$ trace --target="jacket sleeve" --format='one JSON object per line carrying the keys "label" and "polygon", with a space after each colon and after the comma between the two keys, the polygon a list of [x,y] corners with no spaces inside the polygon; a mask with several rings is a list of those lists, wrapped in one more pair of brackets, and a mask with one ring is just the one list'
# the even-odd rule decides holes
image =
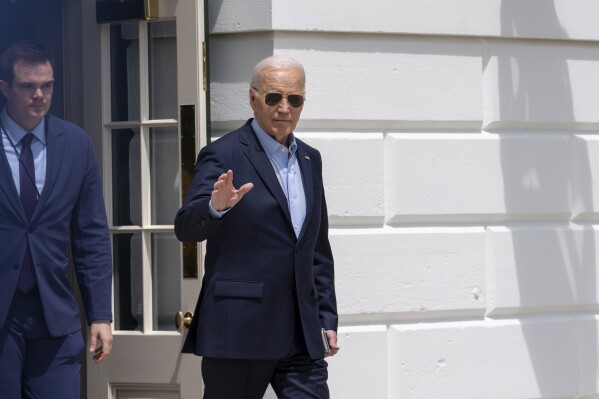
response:
{"label": "jacket sleeve", "polygon": [[84,143],[86,154],[85,174],[73,212],[70,226],[71,232],[71,248],[77,277],[87,318],[88,323],[98,320],[105,320],[112,321],[112,262],[110,241],[101,184],[97,163],[90,140],[85,136]]}
{"label": "jacket sleeve", "polygon": [[[323,185],[321,203],[321,217],[319,230],[315,248],[313,265],[314,269],[315,283],[318,293],[319,314],[322,327],[328,330],[332,330],[337,331],[338,325],[338,318],[334,277],[334,262],[329,240],[328,235],[328,215]],[[320,177],[322,177],[322,163],[318,155],[318,164],[320,167],[318,171]]]}
{"label": "jacket sleeve", "polygon": [[220,175],[227,171],[226,163],[214,148],[216,147],[210,146],[203,147],[198,156],[194,177],[185,197],[182,207],[178,211],[174,221],[175,233],[178,239],[183,242],[199,242],[207,239],[218,227],[226,217],[226,213],[221,219],[216,219],[211,216],[209,209],[209,204],[214,185]]}

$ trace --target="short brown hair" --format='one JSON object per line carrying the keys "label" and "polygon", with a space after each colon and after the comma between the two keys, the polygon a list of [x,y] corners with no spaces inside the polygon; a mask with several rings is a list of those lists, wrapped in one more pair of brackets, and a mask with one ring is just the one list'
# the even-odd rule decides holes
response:
{"label": "short brown hair", "polygon": [[29,64],[40,64],[49,62],[53,70],[55,66],[53,58],[44,48],[42,45],[36,42],[28,40],[24,40],[13,44],[0,55],[0,79],[10,84],[12,84],[14,77],[14,66],[19,60]]}

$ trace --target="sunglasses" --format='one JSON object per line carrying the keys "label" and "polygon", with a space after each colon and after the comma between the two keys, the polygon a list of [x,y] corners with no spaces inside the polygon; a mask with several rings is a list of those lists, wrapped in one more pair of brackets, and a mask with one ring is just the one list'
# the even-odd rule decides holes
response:
{"label": "sunglasses", "polygon": [[285,98],[290,105],[295,108],[299,108],[304,104],[305,99],[302,95],[298,94],[284,94],[277,92],[269,92],[265,94],[260,93],[257,89],[252,87],[255,92],[264,98],[265,103],[269,106],[276,106]]}

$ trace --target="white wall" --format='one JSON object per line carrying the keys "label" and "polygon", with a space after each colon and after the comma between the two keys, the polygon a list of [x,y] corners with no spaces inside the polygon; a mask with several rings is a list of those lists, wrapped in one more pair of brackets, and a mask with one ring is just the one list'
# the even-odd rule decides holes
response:
{"label": "white wall", "polygon": [[331,224],[330,236],[336,261],[336,277],[341,325],[339,333],[342,352],[330,361],[330,387],[333,398],[485,398],[599,398],[599,277],[597,272],[599,213],[599,128],[599,3],[595,0],[380,0],[372,3],[355,0],[262,0],[254,2],[209,1],[212,134],[216,137],[242,124],[251,114],[246,95],[251,68],[260,59],[273,53],[291,56],[303,63],[307,73],[307,101],[297,135],[321,151]]}

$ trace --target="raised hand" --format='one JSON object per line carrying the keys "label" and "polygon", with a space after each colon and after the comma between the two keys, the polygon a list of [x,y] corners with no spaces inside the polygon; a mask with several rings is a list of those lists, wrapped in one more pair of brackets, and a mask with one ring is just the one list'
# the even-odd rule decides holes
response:
{"label": "raised hand", "polygon": [[211,195],[211,199],[212,207],[217,211],[223,211],[232,207],[240,201],[243,196],[253,188],[253,183],[247,183],[243,185],[237,190],[233,185],[233,170],[229,170],[221,175],[220,176],[214,185],[214,189]]}

